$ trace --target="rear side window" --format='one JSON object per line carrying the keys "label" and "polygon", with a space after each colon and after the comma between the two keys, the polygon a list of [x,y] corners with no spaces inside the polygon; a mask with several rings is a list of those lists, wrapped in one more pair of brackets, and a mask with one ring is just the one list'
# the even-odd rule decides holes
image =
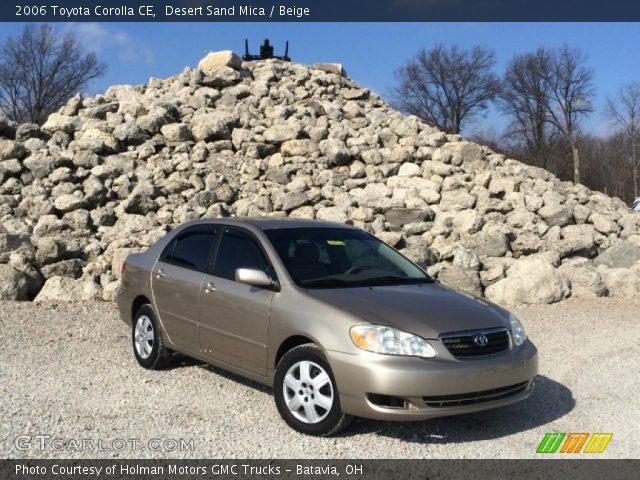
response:
{"label": "rear side window", "polygon": [[169,246],[163,254],[162,261],[186,268],[201,271],[205,271],[207,266],[207,261],[213,245],[216,239],[216,234],[215,230],[206,230],[198,229],[187,231],[179,235]]}
{"label": "rear side window", "polygon": [[217,251],[216,260],[213,275],[231,280],[235,280],[235,271],[239,268],[247,268],[260,270],[270,274],[270,267],[262,251],[256,242],[250,235],[239,230],[232,230],[230,229],[225,231]]}

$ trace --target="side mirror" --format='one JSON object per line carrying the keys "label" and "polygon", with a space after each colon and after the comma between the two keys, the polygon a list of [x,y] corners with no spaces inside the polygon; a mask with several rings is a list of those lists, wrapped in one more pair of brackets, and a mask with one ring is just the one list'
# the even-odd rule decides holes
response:
{"label": "side mirror", "polygon": [[255,286],[268,287],[273,285],[274,283],[273,279],[263,271],[255,269],[241,268],[235,269],[235,280],[240,283],[243,283],[248,285]]}

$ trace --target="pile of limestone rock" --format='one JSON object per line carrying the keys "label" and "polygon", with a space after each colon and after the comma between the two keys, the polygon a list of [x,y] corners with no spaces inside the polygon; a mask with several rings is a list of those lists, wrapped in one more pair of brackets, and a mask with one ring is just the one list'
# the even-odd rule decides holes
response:
{"label": "pile of limestone rock", "polygon": [[631,212],[621,200],[558,179],[548,172],[524,164],[400,114],[369,90],[355,86],[338,64],[303,65],[272,60],[244,63],[231,52],[210,53],[200,64],[166,80],[151,78],[145,86],[114,86],[94,98],[74,97],[42,126],[0,120],[0,299],[72,300],[113,299],[119,284],[120,266],[128,253],[145,248],[174,226],[194,218],[228,216],[285,216],[351,223],[377,235],[413,260],[426,262],[429,273],[448,285],[507,305],[557,302],[571,296],[637,296],[640,291],[640,215]]}

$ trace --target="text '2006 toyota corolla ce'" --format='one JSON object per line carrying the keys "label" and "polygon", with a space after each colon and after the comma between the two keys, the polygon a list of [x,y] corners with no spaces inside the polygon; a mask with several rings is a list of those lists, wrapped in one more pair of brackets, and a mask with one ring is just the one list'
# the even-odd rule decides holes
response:
{"label": "text '2006 toyota corolla ce'", "polygon": [[421,268],[375,237],[355,227],[315,221],[276,219],[220,219],[192,221],[177,228],[143,252],[126,258],[118,300],[121,316],[132,328],[133,351],[141,366],[152,369],[166,366],[173,352],[180,352],[272,387],[277,407],[285,422],[298,431],[315,435],[329,435],[345,427],[352,416],[389,420],[420,420],[489,409],[521,400],[529,396],[538,365],[536,348],[527,338],[522,325],[513,314],[487,301],[453,291],[430,278]]}

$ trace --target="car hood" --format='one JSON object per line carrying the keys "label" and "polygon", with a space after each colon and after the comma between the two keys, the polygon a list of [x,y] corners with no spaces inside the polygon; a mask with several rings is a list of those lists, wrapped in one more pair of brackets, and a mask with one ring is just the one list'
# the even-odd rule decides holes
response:
{"label": "car hood", "polygon": [[491,302],[465,294],[456,292],[436,283],[432,284],[383,286],[331,289],[310,289],[306,292],[315,298],[339,307],[372,323],[387,325],[429,339],[436,339],[441,333],[509,326],[507,312]]}

